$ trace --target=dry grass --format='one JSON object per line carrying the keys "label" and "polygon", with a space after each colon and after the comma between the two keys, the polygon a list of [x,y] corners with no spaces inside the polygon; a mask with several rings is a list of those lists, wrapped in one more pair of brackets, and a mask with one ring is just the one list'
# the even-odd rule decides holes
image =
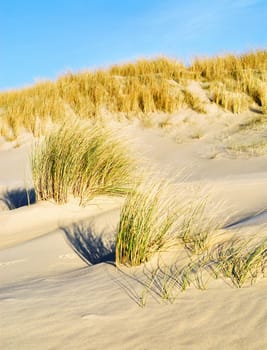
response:
{"label": "dry grass", "polygon": [[211,92],[212,92],[212,101],[219,105],[226,110],[230,111],[235,114],[240,113],[248,109],[250,100],[248,96],[246,94],[238,92],[231,92],[227,90],[224,86],[219,86],[212,88]]}
{"label": "dry grass", "polygon": [[41,143],[37,144],[33,151],[32,162],[32,169],[35,189],[38,200],[54,200],[58,203],[64,203],[68,201],[70,195],[79,198],[81,206],[85,203],[94,196],[103,194],[116,195],[122,195],[128,191],[131,179],[134,169],[134,162],[124,144],[111,136],[110,132],[100,127],[95,126],[91,127],[74,124],[69,124],[61,127],[47,136]]}
{"label": "dry grass", "polygon": [[75,74],[69,73],[59,78],[56,82],[46,81],[38,83],[28,88],[0,93],[1,126],[0,126],[1,134],[9,138],[16,138],[23,127],[37,136],[44,133],[48,121],[64,123],[66,117],[98,120],[105,111],[118,115],[122,114],[130,118],[134,117],[143,118],[157,112],[172,113],[187,106],[200,113],[205,112],[203,106],[197,97],[188,91],[185,87],[188,80],[196,79],[212,83],[223,83],[223,91],[212,91],[216,95],[214,101],[233,113],[238,113],[246,109],[252,100],[262,108],[263,113],[266,113],[267,103],[267,51],[256,51],[239,56],[229,55],[207,59],[197,59],[188,68],[178,61],[162,57],[150,60],[143,60],[119,66],[114,66],[107,70],[89,71]]}
{"label": "dry grass", "polygon": [[[230,93],[240,93],[239,97],[242,101],[237,103],[238,97],[236,94],[234,103],[230,102],[222,102],[226,97],[219,97],[216,103],[224,104],[226,109],[239,111],[241,107],[232,107],[235,105],[240,105],[246,107],[245,97],[241,97],[243,93],[254,100],[260,107],[261,105],[264,113],[266,111],[267,75],[267,51],[259,50],[258,51],[252,52],[238,56],[232,55],[228,55],[205,59],[196,59],[190,68],[196,78],[208,82],[222,83],[224,87],[223,91],[227,91]],[[228,95],[225,100],[233,98]],[[221,90],[220,95],[224,94]]]}
{"label": "dry grass", "polygon": [[180,62],[164,57],[160,57],[152,60],[142,59],[144,60],[139,60],[134,63],[130,63],[122,65],[116,65],[110,68],[109,73],[113,75],[124,77],[153,76],[157,75],[162,78],[179,82],[186,77],[190,76],[184,65]]}
{"label": "dry grass", "polygon": [[190,90],[185,89],[183,90],[184,96],[184,100],[186,105],[193,109],[195,111],[199,113],[206,113],[206,111],[202,101],[200,100],[198,96],[196,96],[189,91]]}

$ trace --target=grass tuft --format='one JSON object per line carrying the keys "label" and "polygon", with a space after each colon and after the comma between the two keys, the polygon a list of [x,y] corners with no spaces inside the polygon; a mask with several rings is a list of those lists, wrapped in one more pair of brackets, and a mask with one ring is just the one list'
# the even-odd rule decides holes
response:
{"label": "grass tuft", "polygon": [[110,132],[98,126],[87,127],[80,124],[74,125],[64,125],[44,138],[42,142],[36,145],[33,152],[32,159],[32,167],[35,189],[39,200],[48,200],[52,199],[59,203],[66,203],[70,195],[79,198],[81,205],[85,204],[88,200],[97,195],[107,194],[112,195],[121,195],[127,192],[134,169],[134,163],[129,155],[125,145],[111,136]]}
{"label": "grass tuft", "polygon": [[256,281],[257,277],[261,272],[263,275],[267,262],[267,239],[252,245],[250,241],[243,239],[235,238],[226,241],[220,244],[215,248],[213,256],[215,263],[215,270],[225,278],[230,278],[234,286],[240,288],[249,280],[251,284]]}
{"label": "grass tuft", "polygon": [[170,185],[158,180],[152,179],[138,185],[127,197],[121,213],[118,230],[116,245],[116,264],[137,265],[145,262],[156,252],[171,244],[175,243],[173,234],[176,228],[177,222],[177,209],[175,197],[171,196]]}
{"label": "grass tuft", "polygon": [[223,86],[218,86],[212,89],[212,100],[226,110],[228,110],[235,114],[238,114],[248,109],[249,105],[249,98],[246,94],[238,92],[233,92],[227,91],[225,87]]}

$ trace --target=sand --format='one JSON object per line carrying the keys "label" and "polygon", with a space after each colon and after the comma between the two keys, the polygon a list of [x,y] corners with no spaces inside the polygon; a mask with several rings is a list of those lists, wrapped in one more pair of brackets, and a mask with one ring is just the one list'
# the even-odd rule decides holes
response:
{"label": "sand", "polygon": [[[80,208],[75,201],[59,206],[47,201],[27,205],[24,189],[30,191],[32,184],[29,162],[29,143],[16,148],[3,147],[0,153],[0,245],[0,323],[0,343],[2,349],[130,349],[144,350],[181,349],[250,349],[267,349],[267,278],[260,278],[255,285],[237,289],[222,280],[213,280],[203,292],[192,286],[184,292],[180,293],[173,304],[163,302],[160,298],[149,296],[144,308],[139,307],[142,288],[137,280],[143,269],[115,268],[112,257],[112,250],[122,199],[102,197],[94,199],[87,207]],[[242,234],[259,231],[266,235],[267,214],[267,157],[233,157],[221,152],[215,157],[209,156],[221,125],[221,121],[215,122],[207,135],[200,139],[190,138],[179,144],[173,135],[168,136],[161,130],[147,129],[131,124],[117,127],[117,132],[127,139],[135,154],[146,163],[164,172],[166,176],[186,173],[184,187],[199,183],[212,193],[212,203],[224,200],[226,213],[229,221],[242,229]],[[74,237],[76,233],[91,235],[90,244],[96,248],[88,258],[93,264],[88,265],[80,256],[66,236]],[[100,250],[99,242],[104,242]]]}

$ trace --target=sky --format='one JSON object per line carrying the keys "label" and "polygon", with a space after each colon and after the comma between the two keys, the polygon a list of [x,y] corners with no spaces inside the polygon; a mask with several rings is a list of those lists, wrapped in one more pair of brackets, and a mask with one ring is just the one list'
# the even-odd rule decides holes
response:
{"label": "sky", "polygon": [[37,81],[48,79],[53,80],[69,71],[77,72],[87,69],[105,68],[113,64],[127,62],[142,58],[150,58],[164,55],[188,63],[197,56],[203,57],[227,53],[238,54],[257,49],[267,49],[267,0],[0,0],[0,91],[27,86]]}

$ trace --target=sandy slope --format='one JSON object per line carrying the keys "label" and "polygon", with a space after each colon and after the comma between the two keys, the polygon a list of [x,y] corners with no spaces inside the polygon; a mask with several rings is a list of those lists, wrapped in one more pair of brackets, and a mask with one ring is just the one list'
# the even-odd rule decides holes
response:
{"label": "sandy slope", "polygon": [[[52,203],[40,203],[8,210],[7,201],[2,201],[0,215],[0,297],[1,323],[0,345],[4,349],[149,349],[267,349],[267,278],[259,280],[255,286],[235,290],[223,281],[213,281],[205,292],[192,287],[179,295],[173,305],[165,304],[158,298],[149,297],[145,309],[138,306],[143,288],[137,280],[141,271],[137,269],[136,274],[127,269],[117,270],[109,260],[112,246],[121,203],[118,199],[99,198],[82,210],[74,202],[64,206],[56,206]],[[223,157],[208,159],[210,139],[194,140],[184,144],[178,144],[152,130],[143,130],[136,126],[130,126],[119,131],[130,140],[134,150],[148,162],[167,173],[177,174],[186,167],[186,186],[195,183],[202,183],[212,194],[212,201],[225,200],[227,213],[232,221],[239,221],[244,233],[248,233],[253,229],[264,230],[267,222],[267,157],[244,159],[234,159]],[[0,197],[7,198],[7,192],[31,183],[27,162],[28,146],[0,151]],[[89,267],[74,251],[66,236],[75,238],[75,234],[90,236],[90,246],[94,248],[87,258],[99,263]],[[78,250],[77,240],[72,240]]]}

